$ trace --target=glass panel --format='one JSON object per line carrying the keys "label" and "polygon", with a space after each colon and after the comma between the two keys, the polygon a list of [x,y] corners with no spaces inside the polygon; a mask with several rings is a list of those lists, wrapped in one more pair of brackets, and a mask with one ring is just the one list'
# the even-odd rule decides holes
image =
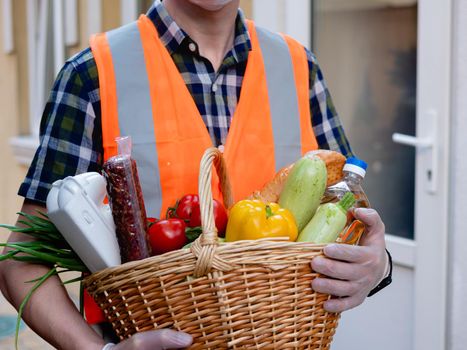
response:
{"label": "glass panel", "polygon": [[417,28],[417,5],[415,0],[380,1],[368,0],[315,0],[313,12],[313,48],[323,71],[336,107],[340,115],[355,154],[368,162],[369,166],[365,182],[365,189],[373,207],[379,211],[386,225],[387,232],[396,235],[413,239],[414,223],[414,195],[415,153],[414,149],[393,143],[391,137],[394,132],[400,132],[411,135],[415,135]]}

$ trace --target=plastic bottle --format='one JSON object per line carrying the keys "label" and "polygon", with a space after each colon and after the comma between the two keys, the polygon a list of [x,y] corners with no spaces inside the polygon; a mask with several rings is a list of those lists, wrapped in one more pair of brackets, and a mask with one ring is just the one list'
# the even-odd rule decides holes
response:
{"label": "plastic bottle", "polygon": [[[362,187],[362,183],[366,173],[367,165],[364,161],[354,157],[352,157],[347,159],[343,169],[344,177],[340,182],[327,188],[321,203],[332,202],[337,202],[350,190],[354,195],[356,200],[353,206],[355,208],[361,207],[368,208],[370,207],[370,202]],[[346,227],[339,235],[336,241],[337,242],[349,244],[358,244],[361,237],[365,229],[364,224],[360,221],[355,219],[349,210],[348,214]]]}
{"label": "plastic bottle", "polygon": [[366,173],[367,165],[364,161],[354,157],[352,157],[347,159],[343,169],[344,177],[340,182],[327,188],[323,198],[322,203],[331,202],[337,202],[344,196],[346,192],[350,191],[355,195],[356,201],[353,207],[357,208],[360,207],[370,208],[370,203],[362,187],[362,183]]}

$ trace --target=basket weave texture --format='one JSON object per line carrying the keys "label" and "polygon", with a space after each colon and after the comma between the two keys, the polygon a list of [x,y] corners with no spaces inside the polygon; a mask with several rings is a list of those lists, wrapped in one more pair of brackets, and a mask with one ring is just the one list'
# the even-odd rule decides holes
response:
{"label": "basket weave texture", "polygon": [[87,277],[84,282],[85,286],[100,306],[119,337],[123,340],[138,332],[166,328],[171,328],[184,331],[192,335],[194,339],[191,349],[329,349],[339,318],[338,314],[325,312],[322,304],[331,297],[311,290],[311,282],[318,274],[311,270],[310,262],[313,258],[322,254],[323,245],[291,242],[282,239],[245,241],[219,244],[215,227],[212,203],[211,181],[214,164],[220,179],[225,205],[230,208],[232,199],[226,168],[221,153],[215,148],[209,148],[201,160],[199,187],[203,233],[190,249],[184,249],[102,270]]}

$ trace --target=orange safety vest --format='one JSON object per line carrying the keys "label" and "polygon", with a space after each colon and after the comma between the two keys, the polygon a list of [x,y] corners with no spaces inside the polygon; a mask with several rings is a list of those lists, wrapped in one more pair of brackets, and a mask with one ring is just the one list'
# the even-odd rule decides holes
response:
{"label": "orange safety vest", "polygon": [[[149,18],[143,15],[137,21],[114,31],[93,36],[90,45],[97,65],[100,89],[104,156],[104,161],[117,153],[115,139],[119,136],[132,136],[133,146],[133,157],[137,161],[148,216],[164,216],[167,207],[172,205],[183,195],[197,192],[199,165],[203,153],[212,143],[210,136],[194,101],[169,53],[159,38],[155,27]],[[246,197],[272,179],[278,169],[293,162],[306,152],[317,148],[317,143],[312,129],[309,102],[309,68],[305,50],[298,42],[284,35],[275,34],[256,27],[253,22],[247,21],[252,46],[248,59],[240,96],[224,147],[224,155],[235,202]],[[98,317],[85,305],[87,319],[93,323],[105,320]],[[215,198],[220,198],[218,178],[213,176],[213,193]]]}

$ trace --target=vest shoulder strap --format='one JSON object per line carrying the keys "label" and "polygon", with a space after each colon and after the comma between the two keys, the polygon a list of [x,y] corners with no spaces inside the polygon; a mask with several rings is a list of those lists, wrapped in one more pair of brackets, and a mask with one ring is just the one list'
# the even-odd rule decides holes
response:
{"label": "vest shoulder strap", "polygon": [[297,41],[285,35],[274,33],[261,27],[255,27],[263,56],[267,79],[268,91],[271,109],[271,116],[273,124],[275,143],[286,145],[297,145],[297,140],[301,140],[300,147],[281,147],[282,151],[276,148],[280,152],[276,156],[277,160],[283,159],[278,163],[289,164],[291,159],[296,159],[310,150],[318,148],[311,124],[310,102],[309,69],[305,48]]}
{"label": "vest shoulder strap", "polygon": [[108,104],[108,110],[102,111],[104,159],[116,152],[107,152],[115,143],[115,136],[131,135],[133,140],[132,153],[134,158],[139,160],[140,171],[139,176],[143,192],[147,197],[158,198],[158,201],[148,201],[147,208],[149,212],[160,213],[161,199],[160,175],[157,162],[158,156],[154,138],[155,133],[152,114],[147,112],[152,110],[149,82],[144,53],[138,22],[134,22],[100,35],[101,40],[93,45],[93,38],[91,42],[93,53],[104,57],[99,64],[97,59],[99,74],[99,83],[112,81],[111,86],[104,86],[108,93],[101,93],[102,97],[115,96]]}
{"label": "vest shoulder strap", "polygon": [[315,150],[318,149],[318,145],[312,126],[312,117],[310,107],[310,70],[307,55],[304,46],[296,40],[287,35],[282,35],[287,43],[293,62],[295,83],[296,83],[301,124],[301,132],[302,154],[304,154],[311,150]]}

